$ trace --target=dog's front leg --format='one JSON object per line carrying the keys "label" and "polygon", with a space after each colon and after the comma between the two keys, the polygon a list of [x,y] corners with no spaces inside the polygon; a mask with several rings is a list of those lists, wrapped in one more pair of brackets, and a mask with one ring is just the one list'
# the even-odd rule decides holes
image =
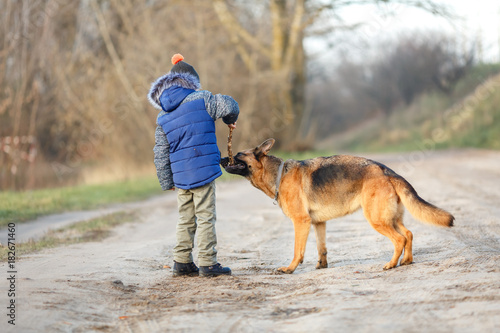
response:
{"label": "dog's front leg", "polygon": [[326,222],[315,222],[313,224],[316,236],[317,247],[318,253],[318,262],[316,266],[316,269],[328,268],[327,258],[326,239]]}
{"label": "dog's front leg", "polygon": [[277,270],[280,272],[289,274],[293,273],[298,265],[303,262],[306,245],[307,240],[310,230],[311,220],[308,216],[307,218],[293,219],[295,234],[294,257],[291,263],[288,267],[282,267]]}

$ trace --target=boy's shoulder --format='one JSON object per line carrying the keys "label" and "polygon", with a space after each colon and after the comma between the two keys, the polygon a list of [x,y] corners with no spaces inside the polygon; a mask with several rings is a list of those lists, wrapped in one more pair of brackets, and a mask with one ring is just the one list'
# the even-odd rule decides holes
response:
{"label": "boy's shoulder", "polygon": [[[183,101],[182,101],[180,105],[181,105],[188,102],[200,99],[206,99],[211,97],[212,93],[206,90],[201,90],[199,91],[195,91],[185,97]],[[164,115],[168,113],[164,110],[160,110],[157,116],[157,120]]]}
{"label": "boy's shoulder", "polygon": [[210,98],[212,95],[212,93],[206,90],[198,90],[200,91],[195,91],[187,96],[186,97],[181,104],[184,103],[199,99],[203,99]]}

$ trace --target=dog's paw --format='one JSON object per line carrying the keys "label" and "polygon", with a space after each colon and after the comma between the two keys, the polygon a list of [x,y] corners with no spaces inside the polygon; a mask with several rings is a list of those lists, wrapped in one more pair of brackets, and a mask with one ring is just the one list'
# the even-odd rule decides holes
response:
{"label": "dog's paw", "polygon": [[316,269],[319,269],[328,268],[328,264],[327,262],[323,262],[319,261],[316,266]]}
{"label": "dog's paw", "polygon": [[410,260],[405,261],[407,260],[402,260],[400,263],[400,265],[409,265],[414,263],[412,262],[414,261]]}
{"label": "dog's paw", "polygon": [[294,270],[292,270],[287,267],[281,267],[277,269],[277,272],[280,273],[286,274],[290,274],[294,272]]}
{"label": "dog's paw", "polygon": [[390,263],[387,263],[383,268],[384,272],[385,270],[389,270],[392,269],[396,267],[397,266]]}

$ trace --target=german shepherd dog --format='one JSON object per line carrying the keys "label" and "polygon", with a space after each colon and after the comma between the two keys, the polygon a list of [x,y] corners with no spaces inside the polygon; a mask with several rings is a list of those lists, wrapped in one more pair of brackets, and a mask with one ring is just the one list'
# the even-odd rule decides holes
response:
{"label": "german shepherd dog", "polygon": [[412,246],[413,235],[403,224],[404,206],[416,218],[429,224],[446,227],[453,226],[454,217],[449,213],[429,203],[420,197],[414,189],[405,179],[383,164],[365,158],[346,155],[336,155],[329,157],[320,157],[301,161],[291,160],[285,161],[268,153],[276,140],[268,139],[256,148],[243,151],[236,154],[233,165],[228,165],[228,158],[221,159],[221,164],[228,173],[240,175],[248,179],[252,185],[277,201],[282,210],[293,222],[295,233],[294,258],[289,266],[279,268],[278,272],[293,273],[298,265],[303,262],[307,238],[312,224],[315,230],[319,260],[316,266],[317,270],[328,267],[325,240],[326,221],[338,217],[344,216],[362,208],[366,218],[374,229],[391,240],[394,246],[393,258],[384,266],[384,270],[391,269],[397,266],[400,256],[405,252],[400,264],[407,265],[413,263]]}

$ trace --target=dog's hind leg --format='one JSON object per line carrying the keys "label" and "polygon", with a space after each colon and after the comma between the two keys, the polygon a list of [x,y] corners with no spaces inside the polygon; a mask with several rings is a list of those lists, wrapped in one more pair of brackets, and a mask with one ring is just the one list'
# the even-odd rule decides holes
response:
{"label": "dog's hind leg", "polygon": [[318,262],[316,266],[316,269],[327,268],[328,266],[327,260],[326,237],[326,222],[314,222],[313,224],[315,232],[318,252]]}
{"label": "dog's hind leg", "polygon": [[413,235],[411,231],[410,231],[404,226],[403,221],[404,206],[400,202],[399,204],[398,211],[399,215],[396,220],[396,228],[399,233],[406,237],[406,244],[404,250],[404,254],[403,258],[400,263],[402,265],[408,265],[413,262],[412,247]]}
{"label": "dog's hind leg", "polygon": [[291,263],[288,267],[281,267],[277,271],[289,274],[293,273],[298,265],[303,262],[306,245],[307,240],[310,230],[311,223],[311,219],[308,215],[307,217],[298,218],[294,218],[293,221],[295,233],[294,257]]}
{"label": "dog's hind leg", "polygon": [[383,267],[385,271],[386,270],[391,269],[397,266],[400,257],[406,244],[406,238],[398,232],[392,225],[388,225],[385,223],[374,222],[370,221],[373,228],[380,233],[390,239],[394,246],[394,253],[392,259]]}
{"label": "dog's hind leg", "polygon": [[364,215],[370,223],[373,228],[380,233],[390,239],[394,246],[394,253],[392,259],[384,266],[384,270],[390,269],[396,267],[407,242],[406,236],[397,231],[397,220],[402,217],[399,207],[400,202],[394,189],[390,184],[382,179],[375,179],[365,185],[363,191],[362,203]]}

